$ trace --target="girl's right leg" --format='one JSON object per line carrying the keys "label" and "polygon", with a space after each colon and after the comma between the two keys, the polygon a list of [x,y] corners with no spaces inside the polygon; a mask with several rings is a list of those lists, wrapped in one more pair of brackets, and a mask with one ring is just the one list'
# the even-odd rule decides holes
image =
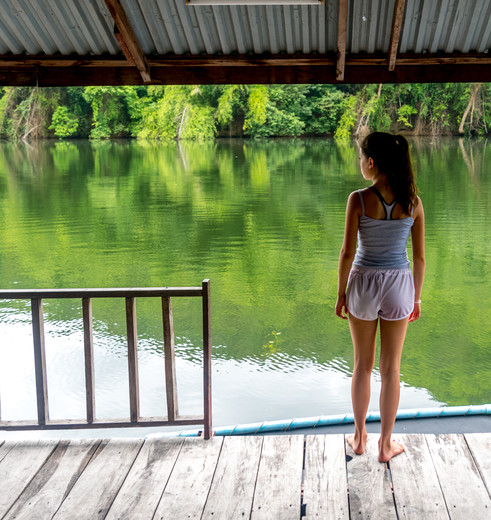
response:
{"label": "girl's right leg", "polygon": [[376,333],[378,320],[369,321],[361,320],[349,314],[349,321],[354,350],[354,369],[353,373],[351,391],[355,425],[355,431],[354,435],[347,438],[347,442],[351,445],[356,454],[360,454],[364,452],[367,439],[367,435],[365,426],[366,416],[370,399],[370,381],[375,359],[376,341]]}

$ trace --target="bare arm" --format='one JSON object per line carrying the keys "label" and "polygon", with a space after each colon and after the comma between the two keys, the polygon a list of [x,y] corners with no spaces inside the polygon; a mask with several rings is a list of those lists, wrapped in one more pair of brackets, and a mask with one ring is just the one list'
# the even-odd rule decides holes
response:
{"label": "bare arm", "polygon": [[349,312],[346,306],[346,289],[350,271],[356,250],[356,244],[358,228],[358,221],[361,214],[361,205],[358,193],[353,191],[348,199],[346,210],[346,216],[344,238],[339,258],[338,277],[338,291],[335,311],[337,316],[343,319],[348,319],[345,315]]}
{"label": "bare arm", "polygon": [[415,293],[414,301],[415,300],[414,310],[408,321],[416,321],[421,315],[421,303],[415,303],[420,301],[425,271],[425,245],[424,212],[422,203],[418,196],[418,203],[414,211],[414,224],[411,231],[411,235],[413,255],[413,274]]}

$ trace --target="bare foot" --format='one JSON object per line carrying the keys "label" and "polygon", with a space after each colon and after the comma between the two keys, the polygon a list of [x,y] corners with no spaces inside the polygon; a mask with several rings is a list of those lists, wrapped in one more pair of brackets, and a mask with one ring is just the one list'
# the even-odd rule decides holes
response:
{"label": "bare foot", "polygon": [[355,454],[359,455],[364,453],[366,444],[367,442],[367,436],[365,433],[365,435],[360,438],[359,438],[354,435],[349,435],[346,439],[348,443],[352,448]]}
{"label": "bare foot", "polygon": [[403,445],[395,441],[391,441],[390,448],[382,448],[379,440],[379,453],[378,460],[383,463],[387,462],[396,456],[404,451]]}

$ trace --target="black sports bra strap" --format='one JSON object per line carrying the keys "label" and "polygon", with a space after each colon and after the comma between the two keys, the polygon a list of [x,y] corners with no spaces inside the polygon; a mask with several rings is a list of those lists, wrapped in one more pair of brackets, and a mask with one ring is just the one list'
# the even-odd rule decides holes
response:
{"label": "black sports bra strap", "polygon": [[374,186],[370,186],[370,188],[377,196],[381,202],[385,213],[385,219],[388,219],[387,209],[386,207],[386,203],[383,197],[379,191]]}
{"label": "black sports bra strap", "polygon": [[[396,204],[395,200],[390,204],[387,203],[378,189],[373,186],[370,186],[370,188],[377,196],[381,202],[384,209],[385,215],[385,219],[387,220],[392,219],[392,214]],[[388,209],[390,210],[390,214],[388,214]]]}

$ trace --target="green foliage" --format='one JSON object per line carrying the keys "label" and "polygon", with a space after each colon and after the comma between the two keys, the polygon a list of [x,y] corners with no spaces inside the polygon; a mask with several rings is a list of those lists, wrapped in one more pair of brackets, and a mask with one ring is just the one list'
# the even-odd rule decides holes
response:
{"label": "green foliage", "polygon": [[[87,103],[89,103],[92,109],[92,129],[90,133],[90,139],[105,139],[113,137],[123,137],[136,134],[138,130],[145,101],[139,102],[139,87],[127,86],[120,87],[98,86],[91,86],[84,89],[83,96]],[[144,94],[146,93],[143,89],[140,93]]]}
{"label": "green foliage", "polygon": [[184,115],[180,134],[180,138],[200,141],[212,139],[215,137],[216,127],[214,119],[214,108],[190,104],[185,107],[186,112]]}
{"label": "green foliage", "polygon": [[11,92],[13,89],[13,87],[4,87],[6,88],[2,88],[2,96],[0,99],[0,129],[4,129],[5,116],[10,96],[11,96]]}
{"label": "green foliage", "polygon": [[416,108],[406,104],[400,107],[397,111],[398,117],[397,122],[402,122],[405,126],[409,127],[413,126],[409,120],[412,115],[417,114],[417,111],[418,112]]}
{"label": "green foliage", "polygon": [[442,84],[358,85],[218,85],[192,86],[103,86],[56,88],[0,87],[0,138],[16,139],[33,139],[51,137],[89,137],[96,140],[120,137],[134,137],[167,141],[176,139],[201,141],[223,135],[256,137],[309,136],[334,135],[339,142],[347,142],[352,136],[375,130],[396,132],[404,131],[419,135],[434,135],[457,134],[466,109],[472,103],[462,129],[468,135],[488,135],[491,131],[491,84],[483,84],[475,96],[476,84]]}
{"label": "green foliage", "polygon": [[261,125],[265,124],[267,117],[267,108],[269,99],[268,88],[263,85],[255,85],[250,88],[247,107],[247,111],[243,128],[246,134],[255,137],[259,135]]}
{"label": "green foliage", "polygon": [[357,117],[356,108],[357,104],[357,100],[356,96],[350,95],[347,100],[345,105],[345,109],[340,119],[339,124],[336,130],[335,135],[335,140],[342,142],[347,142],[350,138],[353,132],[353,128],[356,122]]}
{"label": "green foliage", "polygon": [[239,85],[227,85],[222,87],[218,87],[220,94],[217,101],[216,119],[221,127],[225,127],[231,124],[235,118],[237,118],[243,115],[246,102],[245,98],[247,90],[246,87]]}
{"label": "green foliage", "polygon": [[52,122],[49,128],[54,130],[55,135],[59,137],[69,137],[75,134],[77,130],[78,126],[78,118],[73,114],[69,113],[68,107],[60,105],[56,109],[53,115]]}
{"label": "green foliage", "polygon": [[149,103],[142,112],[142,122],[138,137],[145,139],[151,138],[166,141],[176,139],[188,139],[195,140],[214,139],[216,128],[214,118],[215,109],[204,104],[201,88],[197,86],[167,86],[162,94],[153,102]]}
{"label": "green foliage", "polygon": [[295,137],[304,134],[305,124],[294,115],[278,109],[273,103],[268,103],[266,107],[267,109],[267,118],[264,125],[257,125],[254,129],[254,137]]}
{"label": "green foliage", "polygon": [[344,109],[346,101],[346,94],[332,85],[325,85],[319,95],[314,98],[316,102],[312,110],[312,116],[306,123],[306,129],[309,134],[333,134],[336,130]]}

